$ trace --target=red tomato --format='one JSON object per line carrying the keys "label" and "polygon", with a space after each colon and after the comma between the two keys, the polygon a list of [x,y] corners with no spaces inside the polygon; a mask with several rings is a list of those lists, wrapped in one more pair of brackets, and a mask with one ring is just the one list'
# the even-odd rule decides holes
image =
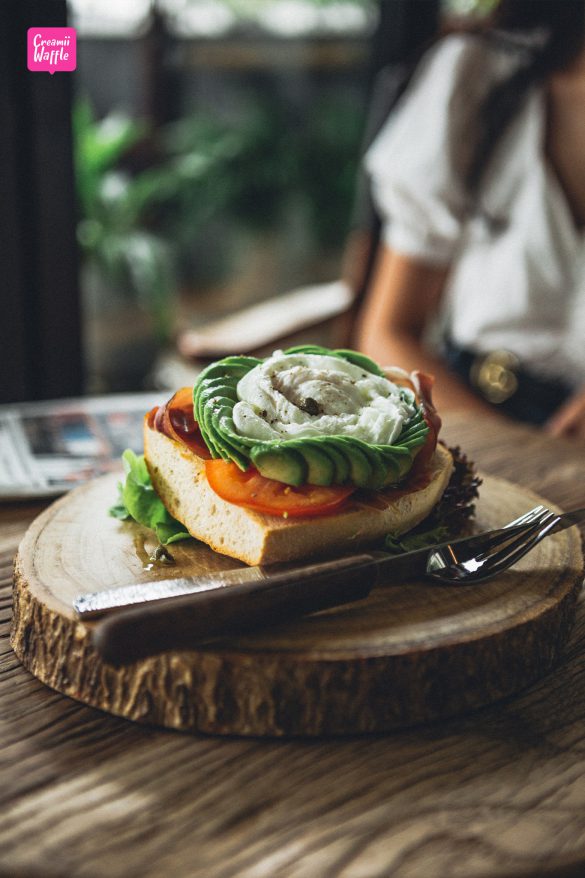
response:
{"label": "red tomato", "polygon": [[306,485],[298,487],[289,486],[275,480],[263,477],[258,471],[252,468],[244,472],[235,463],[221,459],[206,460],[205,467],[208,481],[212,489],[223,499],[234,504],[269,514],[286,517],[317,516],[337,512],[348,497],[356,490],[354,486],[322,486]]}

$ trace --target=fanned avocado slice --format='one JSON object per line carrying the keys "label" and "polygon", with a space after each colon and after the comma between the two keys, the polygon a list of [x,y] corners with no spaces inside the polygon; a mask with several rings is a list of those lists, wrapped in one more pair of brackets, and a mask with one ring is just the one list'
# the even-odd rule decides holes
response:
{"label": "fanned avocado slice", "polygon": [[224,459],[231,460],[237,464],[240,469],[246,470],[248,467],[248,457],[232,439],[229,430],[229,425],[231,421],[231,407],[224,405],[218,402],[212,411],[211,418],[211,423],[216,443],[221,455]]}
{"label": "fanned avocado slice", "polygon": [[335,465],[328,452],[324,447],[321,451],[315,444],[310,441],[297,440],[295,450],[302,455],[307,466],[307,473],[306,480],[309,484],[327,486],[331,485],[334,480],[336,472]]}
{"label": "fanned avocado slice", "polygon": [[337,356],[365,370],[380,377],[385,377],[384,371],[372,360],[368,357],[358,352],[344,349],[336,349],[333,353]]}
{"label": "fanned avocado slice", "polygon": [[276,443],[270,448],[264,448],[256,446],[251,449],[251,458],[254,465],[263,476],[294,486],[299,486],[307,482],[307,465],[303,456],[296,451],[282,443]]}
{"label": "fanned avocado slice", "polygon": [[235,403],[238,399],[236,386],[226,382],[224,377],[215,377],[207,380],[204,387],[198,395],[199,404],[203,404],[216,395],[230,398]]}
{"label": "fanned avocado slice", "polygon": [[196,386],[206,380],[213,377],[237,374],[239,378],[263,361],[255,357],[235,356],[229,356],[213,363],[205,368],[197,379]]}
{"label": "fanned avocado slice", "polygon": [[401,461],[405,461],[407,467],[406,472],[410,469],[412,462],[411,456],[407,449],[399,448],[394,448],[391,453],[382,451],[380,452],[384,459],[384,463],[386,470],[386,474],[381,487],[386,487],[398,484],[402,478],[403,466]]}
{"label": "fanned avocado slice", "polygon": [[262,361],[252,357],[231,356],[206,367],[198,378],[193,388],[194,413],[205,441],[212,455],[233,461],[242,469],[247,469],[249,465],[249,455],[246,448],[253,443],[238,435],[234,427],[232,417],[233,407],[237,401],[237,384],[240,378]]}
{"label": "fanned avocado slice", "polygon": [[332,462],[334,467],[333,483],[338,484],[343,484],[349,481],[350,475],[350,465],[346,455],[340,450],[336,446],[333,441],[328,441],[331,437],[322,437],[324,438],[315,440],[322,448]]}
{"label": "fanned avocado slice", "polygon": [[362,451],[367,458],[372,470],[368,487],[375,489],[379,489],[383,487],[387,478],[388,470],[383,457],[376,446],[360,441],[358,446],[360,451]]}
{"label": "fanned avocado slice", "polygon": [[365,355],[355,351],[346,349],[328,349],[324,347],[316,345],[298,345],[287,349],[284,353],[285,355],[304,354],[311,355],[334,356],[347,361],[365,370],[380,377],[385,377],[383,370],[372,360]]}
{"label": "fanned avocado slice", "polygon": [[344,451],[350,466],[350,481],[358,487],[370,487],[370,483],[373,473],[373,469],[367,457],[354,441],[349,437],[336,437],[336,446]]}
{"label": "fanned avocado slice", "polygon": [[314,355],[330,356],[334,354],[334,351],[318,345],[307,344],[305,345],[297,345],[286,349],[283,353],[288,356],[289,355],[301,354]]}

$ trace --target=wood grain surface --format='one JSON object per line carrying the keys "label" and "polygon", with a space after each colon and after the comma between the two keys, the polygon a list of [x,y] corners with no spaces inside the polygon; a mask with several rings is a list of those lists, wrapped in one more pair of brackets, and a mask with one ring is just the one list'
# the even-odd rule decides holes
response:
{"label": "wood grain surface", "polygon": [[[146,727],[97,711],[52,691],[23,669],[8,643],[11,603],[12,558],[27,527],[40,508],[15,504],[0,509],[0,686],[0,874],[5,878],[159,878],[338,878],[499,878],[584,876],[585,865],[585,612],[580,601],[573,633],[556,670],[518,696],[461,717],[390,734],[333,740],[280,740],[206,737]],[[481,464],[482,470],[520,482],[566,509],[584,505],[584,448],[516,428],[497,427],[457,417],[445,426],[446,439],[462,444]]]}
{"label": "wood grain surface", "polygon": [[[12,646],[24,665],[49,686],[88,704],[137,721],[206,733],[280,736],[356,734],[386,731],[476,708],[523,689],[548,671],[557,659],[573,623],[576,594],[582,580],[583,558],[578,533],[572,528],[546,539],[512,569],[494,579],[472,587],[438,585],[421,579],[376,587],[365,601],[332,609],[245,636],[232,637],[196,650],[175,650],[118,668],[103,663],[91,643],[91,624],[80,624],[72,607],[76,595],[172,576],[196,576],[241,565],[194,540],[173,546],[174,568],[150,563],[152,533],[134,523],[111,519],[106,512],[116,496],[117,475],[110,475],[84,485],[50,506],[29,528],[19,549],[15,569]],[[515,519],[543,500],[535,494],[506,480],[485,476],[477,503],[477,527],[484,531]]]}

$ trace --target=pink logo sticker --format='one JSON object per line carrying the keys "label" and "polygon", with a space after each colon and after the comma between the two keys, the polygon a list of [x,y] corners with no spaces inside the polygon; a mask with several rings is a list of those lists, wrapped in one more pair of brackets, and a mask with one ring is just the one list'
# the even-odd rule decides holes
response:
{"label": "pink logo sticker", "polygon": [[56,27],[52,28],[46,27],[28,28],[27,37],[27,65],[29,71],[37,72],[46,71],[52,74],[63,71],[72,71],[76,69],[76,30],[72,28]]}

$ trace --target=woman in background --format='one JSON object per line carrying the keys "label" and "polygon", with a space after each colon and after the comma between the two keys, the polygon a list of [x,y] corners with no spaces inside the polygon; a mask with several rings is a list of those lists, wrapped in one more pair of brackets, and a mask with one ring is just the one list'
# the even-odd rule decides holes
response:
{"label": "woman in background", "polygon": [[374,198],[383,223],[383,237],[358,330],[357,345],[379,362],[393,362],[435,374],[436,399],[440,409],[464,408],[469,411],[498,411],[518,419],[545,426],[552,434],[585,438],[585,0],[502,0],[491,26],[480,33],[446,36],[425,55],[404,97],[365,156]]}

